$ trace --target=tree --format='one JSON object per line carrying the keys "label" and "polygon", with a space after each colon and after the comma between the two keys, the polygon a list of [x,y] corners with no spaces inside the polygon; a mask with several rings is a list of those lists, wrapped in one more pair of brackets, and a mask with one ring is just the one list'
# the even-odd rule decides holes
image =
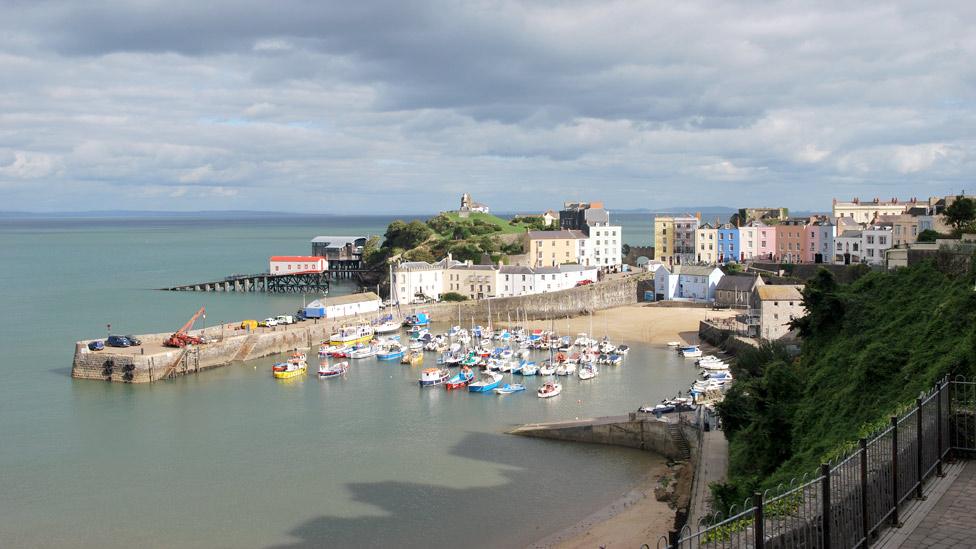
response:
{"label": "tree", "polygon": [[917,240],[919,242],[934,242],[939,239],[951,238],[951,235],[947,235],[943,234],[931,229],[927,229],[918,234]]}
{"label": "tree", "polygon": [[790,322],[790,327],[799,331],[801,337],[808,338],[814,335],[822,334],[840,325],[843,319],[846,307],[844,302],[838,293],[838,285],[832,273],[822,267],[802,290],[803,304],[807,312],[806,316],[795,319]]}
{"label": "tree", "polygon": [[622,257],[625,257],[629,255],[631,250],[631,246],[628,244],[623,244],[621,250]]}
{"label": "tree", "polygon": [[958,233],[973,229],[974,223],[976,220],[976,201],[970,198],[959,195],[945,210],[944,213],[946,220],[955,230]]}
{"label": "tree", "polygon": [[414,248],[428,239],[431,235],[432,231],[427,225],[420,221],[416,220],[407,223],[401,220],[395,220],[388,227],[385,236],[383,247],[388,248],[402,248],[408,250]]}
{"label": "tree", "polygon": [[441,300],[449,302],[459,302],[467,300],[467,297],[459,293],[455,292],[448,292],[441,295]]}

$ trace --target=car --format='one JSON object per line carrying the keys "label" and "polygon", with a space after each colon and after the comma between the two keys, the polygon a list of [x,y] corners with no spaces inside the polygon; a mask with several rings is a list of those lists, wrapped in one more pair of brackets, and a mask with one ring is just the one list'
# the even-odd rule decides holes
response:
{"label": "car", "polygon": [[576,283],[576,286],[583,286],[588,285],[593,283],[593,281],[589,279],[583,279]]}
{"label": "car", "polygon": [[127,336],[123,336],[130,342],[130,345],[135,346],[139,346],[142,344],[141,340],[136,337],[133,335],[125,335]]}
{"label": "car", "polygon": [[107,339],[105,343],[109,346],[114,347],[121,347],[123,348],[132,346],[130,342],[126,337],[117,335],[110,335]]}
{"label": "car", "polygon": [[92,351],[100,351],[104,349],[104,342],[100,340],[91,341],[88,345],[88,349]]}
{"label": "car", "polygon": [[271,318],[269,317],[259,322],[259,326],[266,327],[272,327],[277,326],[279,322],[275,318]]}
{"label": "car", "polygon": [[275,319],[279,325],[287,325],[292,324],[295,322],[293,317],[290,315],[279,315]]}

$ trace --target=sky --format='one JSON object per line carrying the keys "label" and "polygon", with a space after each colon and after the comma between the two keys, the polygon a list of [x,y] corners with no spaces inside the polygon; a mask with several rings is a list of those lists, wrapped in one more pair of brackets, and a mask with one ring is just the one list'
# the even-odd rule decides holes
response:
{"label": "sky", "polygon": [[620,1],[613,0],[357,2],[179,0],[127,2],[0,1],[0,210],[265,210],[325,213],[394,213],[457,208],[462,191],[500,211],[529,211],[557,207],[565,200],[601,200],[611,209],[693,206],[785,206],[798,210],[828,210],[831,198],[924,197],[976,190],[976,2]]}

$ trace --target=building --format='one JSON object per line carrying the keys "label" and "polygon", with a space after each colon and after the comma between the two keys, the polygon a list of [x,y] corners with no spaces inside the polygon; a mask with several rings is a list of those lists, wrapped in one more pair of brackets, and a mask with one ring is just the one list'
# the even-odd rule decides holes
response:
{"label": "building", "polygon": [[312,256],[273,256],[269,258],[269,273],[272,275],[283,275],[305,273],[321,273],[328,270],[328,263],[326,259],[322,257]]}
{"label": "building", "polygon": [[[770,260],[774,259],[777,250],[776,245],[776,228],[758,221],[749,222],[747,227],[755,228],[756,234],[755,253],[751,258],[761,260]],[[740,233],[740,241],[743,237]],[[748,246],[744,242],[743,247]]]}
{"label": "building", "polygon": [[586,227],[591,224],[596,223],[609,224],[609,213],[605,210],[602,202],[565,202],[562,209],[559,213],[559,218],[560,228],[566,230],[575,230],[586,231]]}
{"label": "building", "polygon": [[834,238],[834,252],[833,263],[838,264],[853,264],[860,263],[862,259],[862,251],[861,247],[862,241],[862,230],[857,230],[845,229]]}
{"label": "building", "polygon": [[775,226],[777,251],[776,260],[782,263],[799,263],[803,261],[802,252],[805,248],[804,228],[807,220],[789,219]]}
{"label": "building", "polygon": [[825,218],[820,218],[814,217],[804,228],[806,237],[803,243],[804,248],[801,257],[802,262],[817,263],[831,263],[833,259],[834,239],[835,225]]}
{"label": "building", "polygon": [[525,238],[525,244],[524,249],[528,250],[527,254],[530,267],[543,267],[579,263],[581,248],[585,253],[587,236],[582,231],[574,230],[561,230],[559,231],[527,231]]}
{"label": "building", "polygon": [[806,314],[802,302],[801,285],[760,285],[755,289],[753,305],[758,314],[758,337],[771,341],[779,340],[791,332],[789,324],[793,319],[802,317]]}
{"label": "building", "polygon": [[667,265],[659,262],[653,268],[656,300],[682,300],[713,301],[715,297],[715,290],[724,274],[718,267],[712,266],[682,265]]}
{"label": "building", "polygon": [[446,288],[445,271],[460,263],[453,260],[449,254],[444,260],[432,264],[420,261],[414,262],[402,262],[395,267],[392,274],[391,285],[392,290],[391,302],[401,304],[424,302],[428,300],[439,300],[443,293],[459,290]]}
{"label": "building", "polygon": [[918,233],[920,234],[927,230],[931,230],[941,234],[946,234],[950,233],[952,229],[946,221],[943,215],[920,215],[916,217],[918,224]]}
{"label": "building", "polygon": [[861,248],[862,252],[861,258],[862,262],[872,265],[880,265],[884,264],[886,250],[892,247],[892,226],[889,224],[874,224],[867,227],[861,232],[862,236]]}
{"label": "building", "polygon": [[366,236],[317,236],[311,240],[312,248],[312,255],[324,257],[332,270],[353,270],[362,268],[362,253],[368,239]]}
{"label": "building", "polygon": [[887,270],[892,270],[902,267],[907,267],[934,256],[939,253],[950,254],[957,254],[967,263],[976,251],[976,235],[970,234],[963,234],[960,239],[937,239],[933,242],[917,242],[903,246],[890,248],[885,251],[885,261]]}
{"label": "building", "polygon": [[304,313],[307,318],[339,318],[357,315],[373,313],[379,311],[382,304],[380,297],[372,292],[365,292],[321,300],[316,300],[305,306]]}
{"label": "building", "polygon": [[789,212],[787,208],[741,208],[738,210],[739,226],[746,225],[753,222],[775,221],[784,221],[788,218]]}
{"label": "building", "polygon": [[654,220],[654,232],[655,260],[670,264],[695,263],[697,255],[695,243],[696,235],[700,220],[700,215],[692,216],[688,215],[680,216],[657,215]]}
{"label": "building", "polygon": [[619,270],[622,264],[622,227],[609,225],[609,217],[607,222],[588,224],[586,232],[588,236],[579,258],[581,264],[597,266],[602,271],[606,272]]}
{"label": "building", "polygon": [[741,261],[751,260],[758,256],[758,231],[757,222],[751,222],[748,224],[738,227],[739,252]]}
{"label": "building", "polygon": [[490,213],[489,206],[473,201],[471,197],[468,193],[463,193],[461,200],[461,204],[458,213],[460,217],[464,218],[468,217],[471,213]]}
{"label": "building", "polygon": [[761,277],[757,275],[726,275],[721,278],[715,289],[715,305],[722,307],[749,309],[753,299],[754,292],[756,288],[765,284]]}
{"label": "building", "polygon": [[723,263],[736,262],[740,260],[739,233],[739,228],[729,223],[725,223],[717,227],[718,249],[718,262]]}
{"label": "building", "polygon": [[551,227],[555,222],[559,221],[559,213],[552,210],[548,210],[541,215],[543,221],[544,227]]}
{"label": "building", "polygon": [[452,266],[444,275],[446,286],[445,291],[459,293],[471,299],[483,299],[497,297],[499,265],[475,265],[469,262]]}
{"label": "building", "polygon": [[696,261],[701,264],[713,265],[718,263],[718,234],[717,229],[710,224],[706,223],[698,228],[696,237],[697,255]]}
{"label": "building", "polygon": [[904,246],[915,242],[919,233],[919,217],[907,213],[898,215],[879,215],[872,223],[890,224],[892,229],[892,246]]}
{"label": "building", "polygon": [[572,265],[558,265],[554,267],[541,267],[535,268],[520,266],[510,266],[504,265],[499,268],[497,297],[508,297],[559,291],[575,287],[585,280],[596,283],[598,276],[598,268],[594,266]]}
{"label": "building", "polygon": [[904,213],[908,208],[916,205],[917,201],[913,199],[902,203],[897,198],[893,198],[889,201],[882,201],[877,198],[869,202],[861,202],[858,197],[849,202],[838,201],[835,197],[832,208],[832,216],[836,218],[847,217],[854,219],[857,223],[871,223],[878,215],[898,215]]}

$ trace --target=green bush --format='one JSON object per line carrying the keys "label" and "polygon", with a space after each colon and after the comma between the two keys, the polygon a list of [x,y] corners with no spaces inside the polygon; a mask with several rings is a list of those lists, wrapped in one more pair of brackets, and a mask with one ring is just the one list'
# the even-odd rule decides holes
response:
{"label": "green bush", "polygon": [[458,302],[465,301],[469,298],[459,293],[453,292],[448,292],[441,295],[441,300],[448,302]]}

